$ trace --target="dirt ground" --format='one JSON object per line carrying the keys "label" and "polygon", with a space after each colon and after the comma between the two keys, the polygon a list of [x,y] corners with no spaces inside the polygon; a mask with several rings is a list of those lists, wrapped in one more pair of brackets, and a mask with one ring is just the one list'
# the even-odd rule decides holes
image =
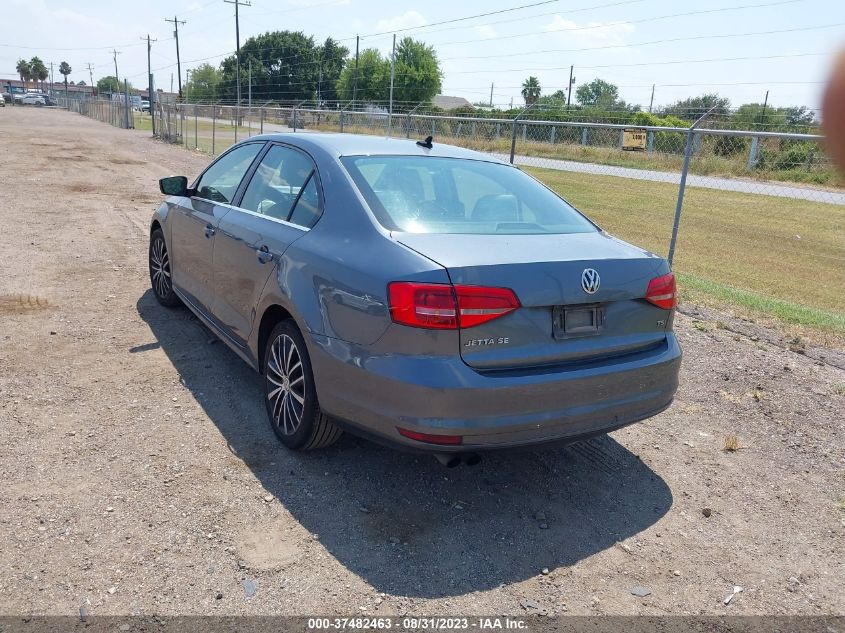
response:
{"label": "dirt ground", "polygon": [[[48,109],[8,108],[0,112],[2,223],[0,250],[0,614],[161,614],[741,614],[845,614],[845,372],[840,355],[817,348],[806,354],[778,333],[726,315],[686,306],[676,323],[685,354],[678,398],[668,412],[600,439],[557,450],[488,456],[479,466],[448,470],[430,458],[405,455],[347,436],[334,447],[314,454],[291,454],[277,444],[266,420],[256,375],[184,309],[169,312],[154,301],[147,274],[148,221],[160,199],[156,179],[167,174],[197,174],[208,158],[152,141],[146,132],[123,131],[73,114]],[[727,437],[738,437],[739,451],[724,451]]]}

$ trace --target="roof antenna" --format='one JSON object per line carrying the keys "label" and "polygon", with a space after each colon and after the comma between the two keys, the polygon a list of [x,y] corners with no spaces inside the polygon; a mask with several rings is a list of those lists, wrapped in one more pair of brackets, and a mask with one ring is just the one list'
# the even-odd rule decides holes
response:
{"label": "roof antenna", "polygon": [[431,136],[427,136],[424,141],[417,141],[416,143],[417,145],[428,149],[432,149],[433,148],[433,144],[432,143],[433,137]]}

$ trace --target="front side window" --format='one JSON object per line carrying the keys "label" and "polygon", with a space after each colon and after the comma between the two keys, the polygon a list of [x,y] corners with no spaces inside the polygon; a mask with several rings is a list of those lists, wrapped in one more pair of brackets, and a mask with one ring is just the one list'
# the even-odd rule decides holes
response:
{"label": "front side window", "polygon": [[288,220],[294,206],[310,179],[315,170],[314,162],[305,154],[289,147],[274,145],[266,154],[257,168],[244,194],[240,206],[250,211],[278,219]]}
{"label": "front side window", "polygon": [[381,224],[390,230],[417,233],[518,234],[552,233],[556,234],[593,232],[597,230],[593,224],[556,194],[520,170],[502,164],[456,158],[390,155],[386,156],[351,156],[340,159]]}
{"label": "front side window", "polygon": [[249,143],[229,151],[212,164],[201,177],[196,187],[196,196],[213,202],[224,203],[231,203],[238,188],[243,178],[256,156],[263,147],[263,143]]}

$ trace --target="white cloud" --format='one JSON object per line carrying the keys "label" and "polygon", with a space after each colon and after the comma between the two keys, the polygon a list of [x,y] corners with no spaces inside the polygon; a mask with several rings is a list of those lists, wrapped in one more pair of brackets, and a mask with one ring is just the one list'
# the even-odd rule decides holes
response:
{"label": "white cloud", "polygon": [[597,44],[620,45],[626,43],[626,36],[636,29],[632,24],[616,22],[600,22],[594,21],[581,24],[563,18],[559,15],[555,15],[551,22],[542,29],[548,33],[558,33],[562,36],[573,39],[580,44]]}
{"label": "white cloud", "polygon": [[202,11],[203,7],[203,6],[200,2],[196,1],[194,1],[189,4],[186,10],[186,11],[190,12],[195,11]]}
{"label": "white cloud", "polygon": [[493,38],[498,36],[498,32],[493,26],[489,25],[479,25],[473,27],[473,31],[481,37],[489,38]]}
{"label": "white cloud", "polygon": [[379,20],[376,25],[376,30],[380,32],[389,32],[401,29],[420,27],[426,25],[427,21],[422,14],[414,10],[410,10],[401,15],[391,18]]}

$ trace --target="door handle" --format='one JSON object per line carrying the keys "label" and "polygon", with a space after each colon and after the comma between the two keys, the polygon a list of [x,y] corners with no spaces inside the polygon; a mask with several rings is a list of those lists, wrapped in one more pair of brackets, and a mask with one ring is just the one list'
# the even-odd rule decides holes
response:
{"label": "door handle", "polygon": [[215,235],[216,231],[214,227],[210,224],[207,224],[205,228],[205,236],[206,238],[210,238]]}
{"label": "door handle", "polygon": [[265,264],[273,260],[273,256],[266,245],[262,245],[256,252],[258,260],[261,264]]}

